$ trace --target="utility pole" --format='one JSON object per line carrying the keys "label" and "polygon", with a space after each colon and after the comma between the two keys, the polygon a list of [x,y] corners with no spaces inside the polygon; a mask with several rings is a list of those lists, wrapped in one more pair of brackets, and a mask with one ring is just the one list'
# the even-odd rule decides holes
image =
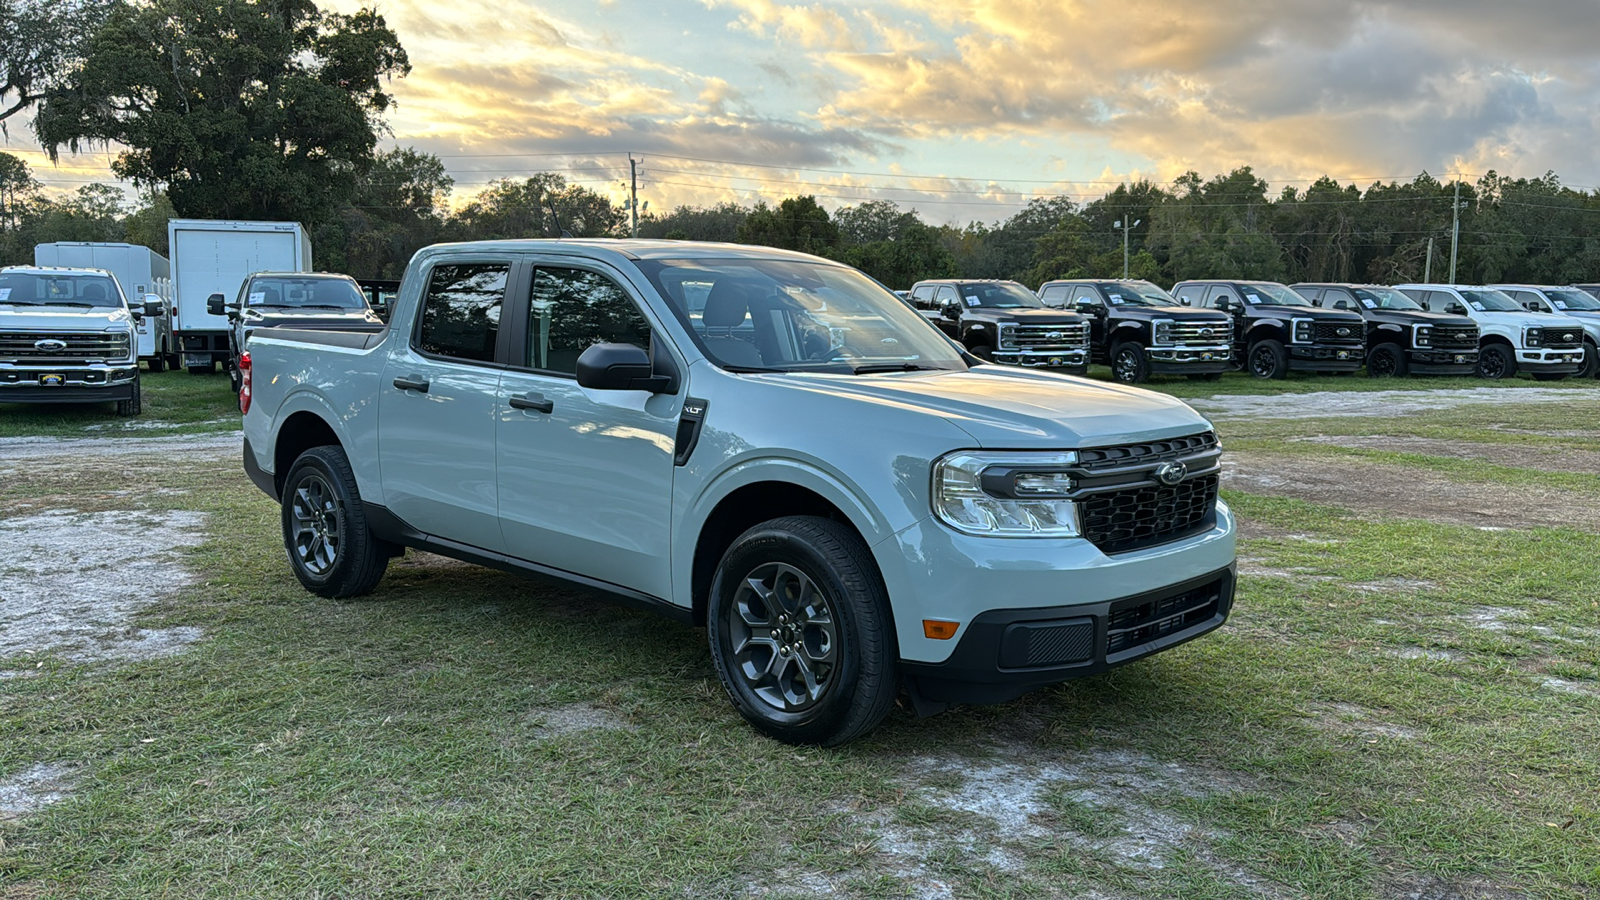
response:
{"label": "utility pole", "polygon": [[1425,261],[1425,270],[1423,283],[1431,283],[1431,264],[1434,248],[1435,239],[1429,236],[1427,246],[1427,253]]}
{"label": "utility pole", "polygon": [[1451,253],[1449,279],[1448,283],[1454,285],[1456,281],[1459,229],[1459,212],[1461,207],[1460,194],[1460,182],[1458,177],[1455,183],[1455,193],[1453,204],[1452,244]]}
{"label": "utility pole", "polygon": [[1129,279],[1129,232],[1132,226],[1136,226],[1142,222],[1142,220],[1134,220],[1130,223],[1125,215],[1122,220],[1114,222],[1114,227],[1118,227],[1122,228],[1124,236],[1124,264],[1123,279]]}
{"label": "utility pole", "polygon": [[637,162],[630,153],[629,157],[630,173],[630,197],[629,201],[630,223],[630,237],[638,238],[638,211],[637,184]]}

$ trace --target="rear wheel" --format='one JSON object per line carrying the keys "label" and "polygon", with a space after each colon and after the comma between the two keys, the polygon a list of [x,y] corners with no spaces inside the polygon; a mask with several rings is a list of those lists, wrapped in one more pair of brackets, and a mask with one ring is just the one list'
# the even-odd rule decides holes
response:
{"label": "rear wheel", "polygon": [[1288,357],[1282,342],[1272,339],[1264,339],[1251,345],[1248,355],[1248,367],[1250,372],[1259,378],[1272,379],[1284,379],[1288,373]]}
{"label": "rear wheel", "polygon": [[1368,354],[1366,363],[1368,376],[1374,378],[1403,377],[1408,374],[1408,361],[1402,348],[1393,343],[1385,343],[1377,346]]}
{"label": "rear wheel", "polygon": [[152,373],[159,373],[164,371],[166,367],[165,347],[158,347],[156,353],[146,360],[148,370]]}
{"label": "rear wheel", "polygon": [[1113,376],[1117,381],[1128,384],[1138,384],[1148,380],[1150,367],[1145,349],[1140,345],[1131,341],[1125,341],[1113,347],[1111,355],[1111,367]]}
{"label": "rear wheel", "polygon": [[303,452],[292,465],[284,482],[281,516],[283,538],[292,570],[306,590],[330,598],[356,597],[371,592],[385,572],[393,547],[375,536],[365,518],[356,482],[344,451],[336,446],[318,446]]}
{"label": "rear wheel", "polygon": [[771,737],[788,743],[832,746],[850,741],[875,727],[892,708],[898,689],[894,660],[895,652],[888,600],[869,550],[852,528],[829,519],[797,516],[775,519],[755,526],[739,537],[721,559],[712,587],[707,615],[708,637],[714,666],[735,708],[751,725]]}
{"label": "rear wheel", "polygon": [[133,417],[142,413],[142,397],[141,382],[136,372],[132,387],[132,393],[129,399],[116,401],[116,414],[121,417]]}
{"label": "rear wheel", "polygon": [[1488,344],[1480,349],[1477,367],[1477,373],[1479,377],[1496,380],[1512,377],[1516,374],[1517,368],[1514,353],[1510,347],[1504,344]]}

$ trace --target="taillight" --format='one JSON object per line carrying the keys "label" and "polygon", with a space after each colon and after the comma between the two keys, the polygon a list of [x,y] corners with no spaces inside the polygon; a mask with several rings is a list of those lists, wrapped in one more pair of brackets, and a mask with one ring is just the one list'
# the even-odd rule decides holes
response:
{"label": "taillight", "polygon": [[252,368],[250,352],[246,351],[241,354],[238,364],[241,382],[239,397],[239,406],[242,414],[248,413],[252,398]]}

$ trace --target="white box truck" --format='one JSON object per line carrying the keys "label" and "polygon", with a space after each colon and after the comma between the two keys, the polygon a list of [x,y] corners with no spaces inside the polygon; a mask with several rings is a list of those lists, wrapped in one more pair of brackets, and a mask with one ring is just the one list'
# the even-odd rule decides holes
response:
{"label": "white box truck", "polygon": [[118,283],[130,306],[142,306],[153,300],[159,301],[162,311],[160,316],[145,316],[137,322],[137,355],[153,373],[163,371],[169,364],[176,365],[178,347],[172,334],[172,290],[169,261],[165,257],[142,245],[108,242],[53,242],[37,244],[34,252],[36,266],[49,267],[102,269],[110,273]]}
{"label": "white box truck", "polygon": [[301,223],[278,222],[172,219],[168,226],[175,298],[174,330],[182,356],[181,364],[194,374],[214,373],[217,362],[229,359],[228,318],[208,312],[207,299],[215,293],[233,299],[248,276],[261,271],[304,272],[312,268],[312,253],[309,238]]}

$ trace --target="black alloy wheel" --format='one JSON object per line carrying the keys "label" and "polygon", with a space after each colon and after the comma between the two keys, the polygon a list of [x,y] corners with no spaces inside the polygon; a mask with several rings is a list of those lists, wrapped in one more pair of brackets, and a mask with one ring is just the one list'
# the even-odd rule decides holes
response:
{"label": "black alloy wheel", "polygon": [[1286,351],[1282,343],[1273,339],[1264,339],[1252,345],[1249,352],[1248,364],[1250,372],[1257,377],[1267,379],[1284,379],[1288,372],[1288,363]]}
{"label": "black alloy wheel", "polygon": [[1478,376],[1486,379],[1497,380],[1515,376],[1517,369],[1514,353],[1510,347],[1504,344],[1488,344],[1480,349],[1477,370]]}
{"label": "black alloy wheel", "polygon": [[385,573],[390,556],[398,555],[399,548],[374,536],[366,519],[354,475],[342,449],[337,446],[320,446],[304,451],[291,467],[284,481],[281,516],[283,537],[291,568],[304,588],[317,595],[330,598],[355,597],[371,592]]}
{"label": "black alloy wheel", "polygon": [[1377,346],[1368,354],[1366,364],[1368,377],[1376,378],[1404,377],[1408,372],[1407,361],[1403,350],[1395,343],[1385,343]]}
{"label": "black alloy wheel", "polygon": [[1142,346],[1132,341],[1125,341],[1113,347],[1111,363],[1113,377],[1119,382],[1127,384],[1138,384],[1147,381],[1149,377],[1149,364],[1147,354]]}

